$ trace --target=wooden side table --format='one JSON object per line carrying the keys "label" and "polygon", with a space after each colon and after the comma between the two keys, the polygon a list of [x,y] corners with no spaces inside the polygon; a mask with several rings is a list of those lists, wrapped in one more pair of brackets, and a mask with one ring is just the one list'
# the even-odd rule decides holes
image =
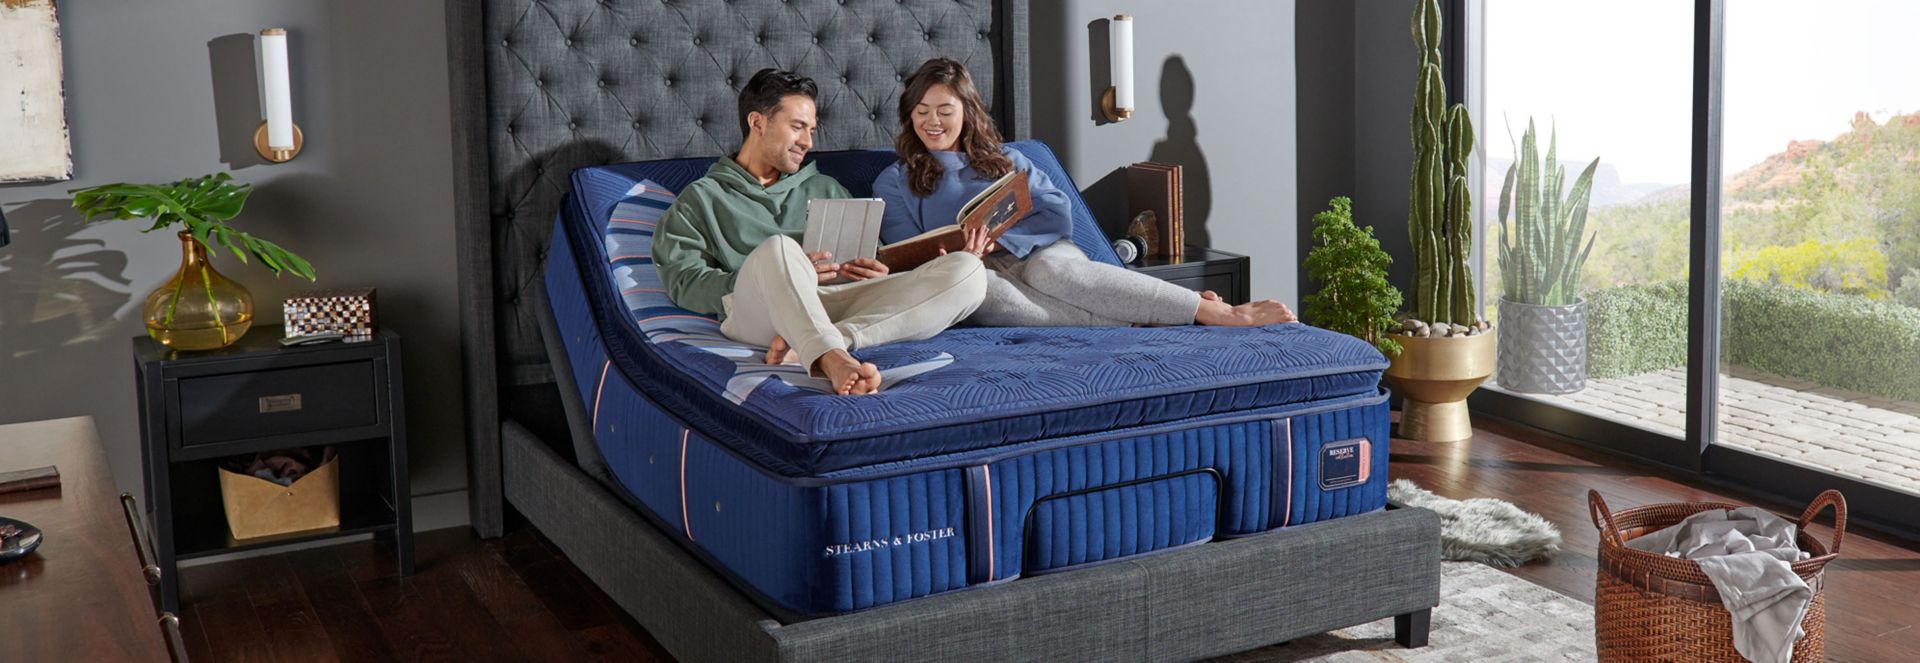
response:
{"label": "wooden side table", "polygon": [[1214,290],[1228,303],[1238,305],[1250,300],[1250,259],[1246,256],[1189,245],[1180,259],[1161,257],[1145,257],[1128,266],[1135,271],[1145,273],[1195,291]]}
{"label": "wooden side table", "polygon": [[[177,564],[179,560],[371,532],[394,543],[400,574],[411,575],[413,559],[399,335],[384,327],[368,341],[288,348],[278,345],[283,333],[280,326],[257,326],[234,346],[206,352],[175,352],[144,336],[132,339],[139,396],[143,463],[158,563],[163,572],[162,598],[166,611],[178,610]],[[224,458],[274,450],[332,444],[338,456],[340,523],[339,527],[241,540],[230,538],[216,470]]]}
{"label": "wooden side table", "polygon": [[0,661],[47,661],[168,660],[167,650],[139,557],[91,417],[72,418],[0,425],[0,471],[24,470],[49,465],[58,467],[61,486],[0,495],[0,514],[27,522],[43,531],[43,541],[31,555],[0,565],[0,652]]}

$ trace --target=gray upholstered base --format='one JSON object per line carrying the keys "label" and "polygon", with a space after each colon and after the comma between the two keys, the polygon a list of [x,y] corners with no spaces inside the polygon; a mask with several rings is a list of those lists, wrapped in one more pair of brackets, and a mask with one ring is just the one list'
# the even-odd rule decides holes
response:
{"label": "gray upholstered base", "polygon": [[[503,427],[505,497],[675,656],[687,661],[994,660],[1187,660],[1234,652],[1397,615],[1407,627],[1424,630],[1426,610],[1439,603],[1439,519],[1424,509],[1397,509],[1310,525],[1143,558],[920,599],[849,615],[783,624],[766,614],[623,502],[511,420]],[[1408,632],[1401,639],[1424,642],[1424,633]]]}

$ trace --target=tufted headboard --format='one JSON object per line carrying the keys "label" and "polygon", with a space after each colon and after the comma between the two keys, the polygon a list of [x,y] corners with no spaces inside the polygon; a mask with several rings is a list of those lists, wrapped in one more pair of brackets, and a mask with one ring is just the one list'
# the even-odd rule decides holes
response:
{"label": "tufted headboard", "polygon": [[475,526],[487,533],[480,502],[498,485],[498,436],[503,390],[552,381],[533,306],[544,305],[536,287],[555,210],[567,192],[568,175],[578,167],[633,161],[732,154],[741,140],[735,108],[738,87],[762,67],[782,67],[816,79],[820,89],[816,151],[890,147],[897,125],[893,112],[905,77],[929,57],[948,56],[967,65],[1008,139],[1029,137],[1027,0],[446,0],[453,107],[463,352]]}

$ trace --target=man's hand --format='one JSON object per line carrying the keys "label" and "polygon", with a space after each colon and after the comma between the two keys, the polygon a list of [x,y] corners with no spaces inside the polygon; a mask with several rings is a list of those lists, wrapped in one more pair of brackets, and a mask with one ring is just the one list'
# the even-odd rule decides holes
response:
{"label": "man's hand", "polygon": [[872,258],[863,258],[840,264],[840,274],[850,280],[858,281],[876,278],[886,275],[891,271],[886,265]]}
{"label": "man's hand", "polygon": [[806,255],[815,267],[817,283],[825,283],[834,279],[839,275],[841,266],[837,263],[832,262],[832,253],[824,251]]}

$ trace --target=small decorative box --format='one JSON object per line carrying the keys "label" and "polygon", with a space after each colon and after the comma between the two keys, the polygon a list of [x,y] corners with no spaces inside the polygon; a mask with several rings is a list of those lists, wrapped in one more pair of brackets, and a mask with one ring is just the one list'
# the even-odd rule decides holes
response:
{"label": "small decorative box", "polygon": [[329,333],[341,333],[349,341],[369,339],[374,332],[374,310],[375,288],[316,291],[292,294],[282,303],[286,337],[290,337]]}

